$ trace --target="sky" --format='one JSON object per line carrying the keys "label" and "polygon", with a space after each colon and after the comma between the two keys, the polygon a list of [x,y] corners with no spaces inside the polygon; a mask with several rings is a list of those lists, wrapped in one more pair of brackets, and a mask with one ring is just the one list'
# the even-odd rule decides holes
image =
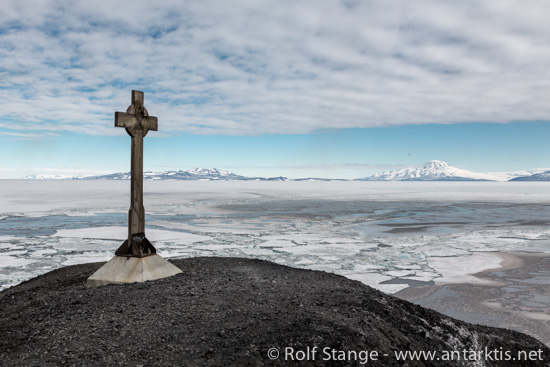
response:
{"label": "sky", "polygon": [[123,129],[114,127],[114,111],[125,111],[130,104],[131,89],[144,91],[148,114],[158,117],[159,131],[150,131],[145,139],[144,170],[159,171],[213,167],[251,176],[357,178],[388,170],[418,166],[435,159],[476,172],[498,172],[550,167],[550,48],[550,2],[543,0],[409,1],[241,0],[71,1],[3,0],[0,15],[0,178],[21,178],[30,174],[87,175],[129,171],[130,139]]}

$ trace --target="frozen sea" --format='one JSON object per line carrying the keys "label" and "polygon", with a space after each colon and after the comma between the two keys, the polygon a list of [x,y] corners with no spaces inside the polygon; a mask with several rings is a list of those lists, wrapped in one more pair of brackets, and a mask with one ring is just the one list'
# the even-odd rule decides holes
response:
{"label": "frozen sea", "polygon": [[[550,184],[533,182],[318,182],[312,181],[290,182],[145,181],[146,235],[164,258],[205,256],[248,257],[264,259],[295,267],[333,272],[362,282],[388,293],[394,293],[409,286],[441,283],[484,282],[473,275],[481,270],[498,267],[503,258],[494,255],[500,252],[550,253]],[[0,290],[62,266],[109,260],[126,237],[130,181],[58,181],[0,180]]]}

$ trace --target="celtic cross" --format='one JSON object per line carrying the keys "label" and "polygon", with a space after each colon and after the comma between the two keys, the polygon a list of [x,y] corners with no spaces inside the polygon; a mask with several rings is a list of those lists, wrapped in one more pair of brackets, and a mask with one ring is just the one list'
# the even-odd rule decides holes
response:
{"label": "celtic cross", "polygon": [[124,127],[126,131],[131,137],[131,204],[128,217],[128,238],[119,248],[114,255],[142,257],[155,254],[156,250],[153,245],[149,242],[145,236],[145,213],[143,203],[143,139],[147,134],[149,130],[158,131],[158,122],[157,117],[150,116],[144,106],[144,93],[140,91],[132,90],[132,103],[128,108],[126,112],[115,112],[115,127]]}

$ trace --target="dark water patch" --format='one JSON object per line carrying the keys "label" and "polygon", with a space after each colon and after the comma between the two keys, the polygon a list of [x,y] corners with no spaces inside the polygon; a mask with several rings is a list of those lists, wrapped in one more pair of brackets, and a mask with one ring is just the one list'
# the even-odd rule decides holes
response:
{"label": "dark water patch", "polygon": [[416,222],[404,222],[396,223],[396,221],[392,220],[388,221],[386,221],[382,223],[377,224],[381,226],[398,227],[404,227],[417,226],[421,224],[427,226],[435,226],[462,225],[467,225],[472,223],[470,222],[420,222],[422,223]]}
{"label": "dark water patch", "polygon": [[502,321],[502,318],[497,316],[484,313],[474,312],[467,312],[453,308],[448,308],[443,311],[444,314],[459,320],[465,321],[471,323],[482,325],[491,326],[498,324]]}
{"label": "dark water patch", "polygon": [[433,303],[451,298],[460,298],[460,293],[451,290],[446,286],[444,286],[432,293],[428,296],[414,301],[414,303],[425,307],[428,307],[433,304]]}
{"label": "dark water patch", "polygon": [[[120,213],[99,213],[92,215],[71,216],[67,215],[56,215],[36,217],[32,217],[16,216],[3,218],[0,222],[0,236],[32,237],[41,236],[50,236],[55,234],[58,230],[65,229],[74,229],[89,228],[111,226],[122,226],[124,227],[128,225],[128,216],[126,212]],[[197,216],[191,215],[146,215],[146,222],[161,221],[178,222],[176,223],[188,222]]]}
{"label": "dark water patch", "polygon": [[413,227],[404,227],[394,228],[390,230],[384,231],[387,233],[396,234],[411,233],[424,232],[430,227],[426,226],[415,226]]}
{"label": "dark water patch", "polygon": [[95,215],[85,216],[54,215],[38,217],[7,217],[0,221],[0,235],[9,235],[19,237],[24,237],[47,236],[55,234],[59,229],[74,229],[107,226],[116,226],[127,225],[127,215],[124,213],[100,213]]}
{"label": "dark water patch", "polygon": [[180,223],[187,222],[197,217],[196,215],[178,214],[163,215],[155,214],[146,214],[146,224],[148,220],[149,221],[163,221]]}

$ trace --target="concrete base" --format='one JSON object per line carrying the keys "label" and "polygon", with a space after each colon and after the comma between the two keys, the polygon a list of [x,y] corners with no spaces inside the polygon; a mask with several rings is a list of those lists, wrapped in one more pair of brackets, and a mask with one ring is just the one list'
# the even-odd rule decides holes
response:
{"label": "concrete base", "polygon": [[109,261],[88,278],[87,283],[87,287],[94,287],[109,284],[121,284],[126,283],[141,282],[169,277],[183,272],[179,268],[169,262],[156,254],[140,258],[136,257],[116,256]]}

